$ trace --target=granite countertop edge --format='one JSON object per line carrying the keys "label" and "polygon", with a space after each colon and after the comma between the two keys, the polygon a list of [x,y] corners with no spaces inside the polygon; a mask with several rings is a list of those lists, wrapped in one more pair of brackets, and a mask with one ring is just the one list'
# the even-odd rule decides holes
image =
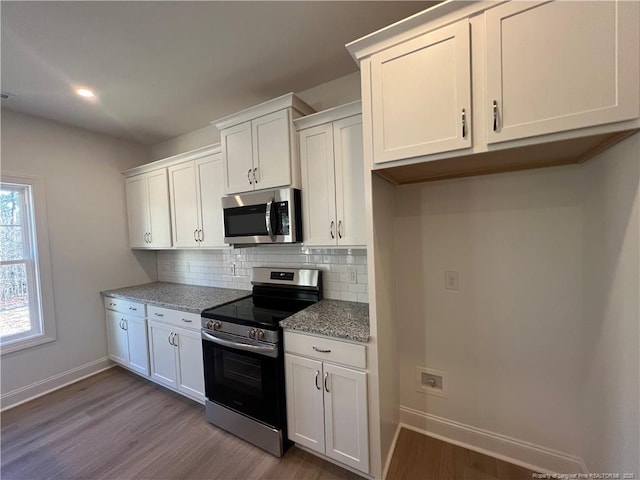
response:
{"label": "granite countertop edge", "polygon": [[116,289],[101,291],[100,295],[143,303],[149,305],[198,314],[207,308],[216,307],[251,295],[251,291],[232,289],[163,282],[154,282],[145,284],[130,286]]}
{"label": "granite countertop edge", "polygon": [[368,343],[370,339],[368,304],[337,300],[325,299],[281,321],[280,326],[286,331],[315,334],[337,339],[351,341],[359,343]]}

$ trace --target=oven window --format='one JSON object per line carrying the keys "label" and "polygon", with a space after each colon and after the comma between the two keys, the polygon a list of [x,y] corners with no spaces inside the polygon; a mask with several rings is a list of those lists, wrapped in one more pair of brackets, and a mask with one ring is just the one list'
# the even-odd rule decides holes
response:
{"label": "oven window", "polygon": [[265,219],[266,205],[257,205],[259,206],[229,208],[224,210],[225,235],[229,237],[236,236],[242,236],[267,235]]}
{"label": "oven window", "polygon": [[273,427],[279,428],[283,427],[286,414],[284,404],[284,368],[281,356],[274,358],[219,345],[203,339],[204,372],[205,376],[205,392],[208,399]]}

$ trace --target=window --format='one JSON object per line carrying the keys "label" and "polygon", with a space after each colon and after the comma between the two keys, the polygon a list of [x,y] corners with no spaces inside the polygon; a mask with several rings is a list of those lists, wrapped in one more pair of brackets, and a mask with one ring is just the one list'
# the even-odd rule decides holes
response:
{"label": "window", "polygon": [[55,340],[55,327],[47,229],[44,198],[44,187],[42,179],[2,175],[0,186],[0,345],[3,354]]}

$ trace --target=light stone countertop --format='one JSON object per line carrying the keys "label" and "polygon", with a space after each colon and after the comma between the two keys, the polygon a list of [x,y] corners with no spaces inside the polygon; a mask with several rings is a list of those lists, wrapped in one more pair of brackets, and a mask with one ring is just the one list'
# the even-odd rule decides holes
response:
{"label": "light stone countertop", "polygon": [[251,295],[251,291],[181,284],[164,282],[155,282],[147,284],[133,286],[100,292],[104,296],[124,299],[181,311],[199,314],[205,309],[231,302]]}
{"label": "light stone countertop", "polygon": [[369,305],[365,303],[350,302],[346,301],[324,299],[291,316],[280,322],[280,326],[284,329],[304,333],[310,333],[365,343],[369,341],[370,332],[369,327]]}

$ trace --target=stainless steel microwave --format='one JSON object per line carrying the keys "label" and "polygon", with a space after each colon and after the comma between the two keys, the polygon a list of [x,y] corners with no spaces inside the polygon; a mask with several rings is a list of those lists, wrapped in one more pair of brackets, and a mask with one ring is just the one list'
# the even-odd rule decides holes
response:
{"label": "stainless steel microwave", "polygon": [[246,193],[222,198],[225,243],[233,244],[297,243],[302,241],[302,230],[300,196],[300,190],[291,188]]}

